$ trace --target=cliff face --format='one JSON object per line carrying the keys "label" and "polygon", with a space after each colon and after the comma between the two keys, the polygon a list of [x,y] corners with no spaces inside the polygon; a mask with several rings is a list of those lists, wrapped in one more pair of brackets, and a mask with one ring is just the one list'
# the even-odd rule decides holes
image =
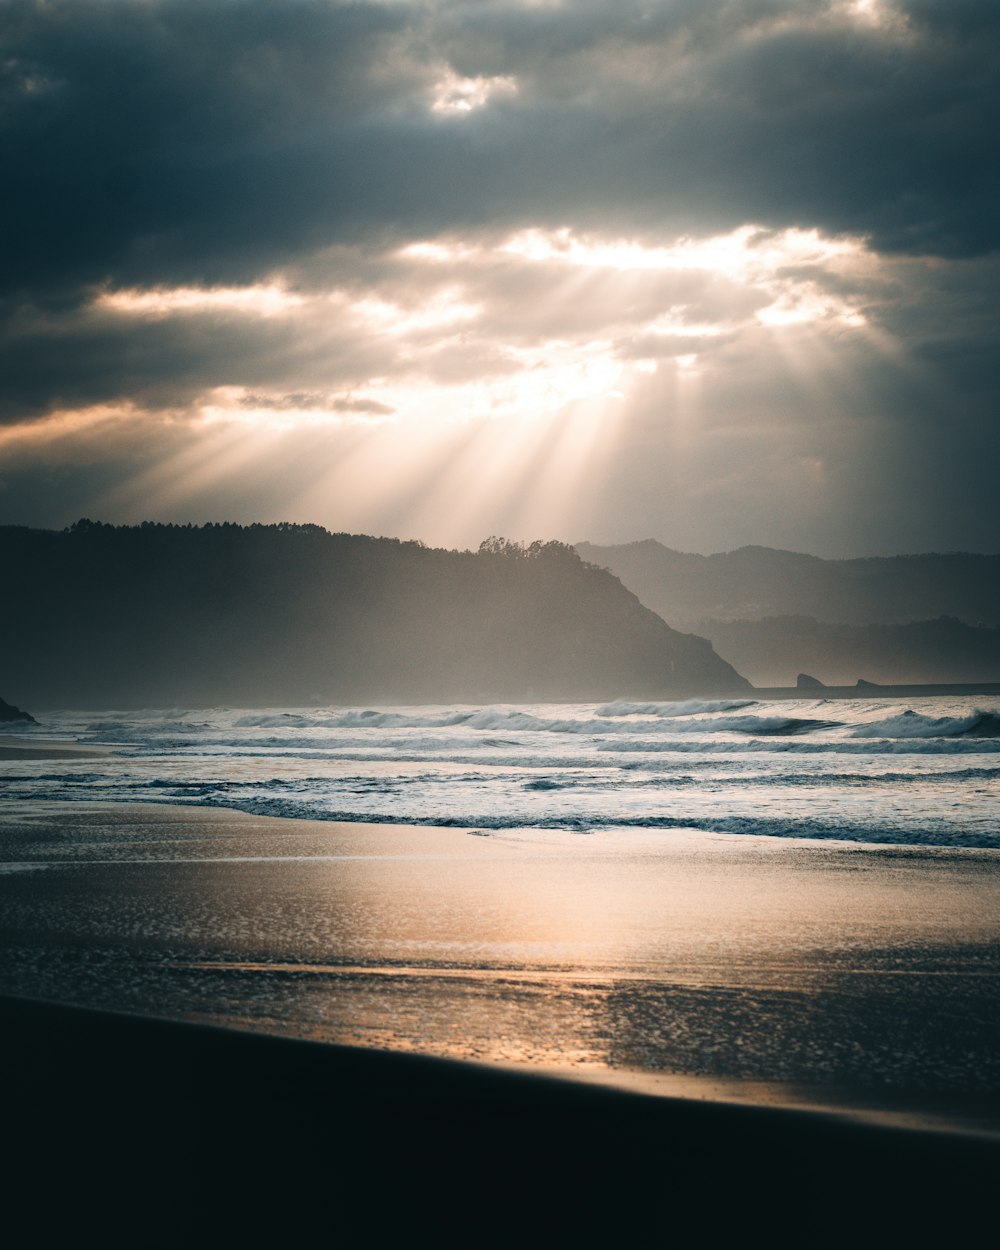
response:
{"label": "cliff face", "polygon": [[445,551],[393,540],[329,533],[315,526],[112,527],[83,522],[62,533],[13,528],[0,529],[0,575],[20,609],[0,620],[0,642],[25,676],[16,693],[38,706],[257,705],[339,701],[459,701],[600,698],[637,694],[649,698],[737,691],[748,685],[703,639],[673,631],[608,572],[584,563],[571,549],[555,542],[522,547],[491,539],[478,553]]}

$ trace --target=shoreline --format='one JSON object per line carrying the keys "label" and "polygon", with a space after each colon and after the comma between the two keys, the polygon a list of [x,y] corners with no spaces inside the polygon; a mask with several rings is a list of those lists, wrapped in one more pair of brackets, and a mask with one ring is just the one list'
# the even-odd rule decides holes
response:
{"label": "shoreline", "polygon": [[0,737],[0,761],[105,758],[113,753],[113,748],[96,746],[82,747],[74,743],[48,739],[29,739],[4,733]]}

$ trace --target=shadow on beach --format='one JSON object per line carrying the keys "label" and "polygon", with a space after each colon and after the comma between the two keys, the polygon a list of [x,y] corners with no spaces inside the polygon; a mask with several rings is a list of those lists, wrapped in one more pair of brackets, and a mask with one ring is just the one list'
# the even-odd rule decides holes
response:
{"label": "shadow on beach", "polygon": [[660,1244],[695,1237],[707,1244],[742,1234],[766,1235],[772,1244],[819,1244],[848,1235],[855,1243],[935,1232],[967,1245],[978,1218],[988,1214],[1000,1155],[996,1138],[882,1128],[830,1115],[652,1097],[424,1057],[354,1049],[7,999],[0,1000],[8,1085],[5,1134],[13,1155],[6,1174],[14,1206],[30,1214],[39,1244],[90,1229],[107,1242],[184,1241],[188,1244],[304,1237],[375,1246],[402,1237],[432,1238],[435,1244]]}

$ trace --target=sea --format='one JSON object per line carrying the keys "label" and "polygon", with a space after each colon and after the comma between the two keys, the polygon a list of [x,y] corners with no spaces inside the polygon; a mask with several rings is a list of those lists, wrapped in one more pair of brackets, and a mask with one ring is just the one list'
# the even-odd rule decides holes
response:
{"label": "sea", "polygon": [[99,757],[9,762],[0,769],[0,794],[19,801],[56,800],[201,805],[264,815],[334,821],[459,827],[483,832],[560,830],[582,835],[629,830],[695,830],[737,836],[1000,849],[1000,698],[838,699],[767,701],[745,698],[647,702],[441,706],[169,709],[46,713],[36,727],[11,726],[16,735],[104,749]]}

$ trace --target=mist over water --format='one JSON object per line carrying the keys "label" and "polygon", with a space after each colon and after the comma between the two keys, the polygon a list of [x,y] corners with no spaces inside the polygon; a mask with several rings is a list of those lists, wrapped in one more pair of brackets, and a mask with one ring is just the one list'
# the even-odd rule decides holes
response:
{"label": "mist over water", "polygon": [[782,703],[736,699],[643,703],[197,710],[50,714],[34,733],[108,749],[100,758],[9,762],[0,781],[6,796],[23,800],[100,800],[208,805],[259,814],[344,821],[468,827],[489,835],[562,829],[583,835],[618,829],[695,829],[717,833],[953,847],[1000,848],[1000,701],[987,699],[974,706],[955,698],[914,699],[912,706],[893,700],[823,700]]}

